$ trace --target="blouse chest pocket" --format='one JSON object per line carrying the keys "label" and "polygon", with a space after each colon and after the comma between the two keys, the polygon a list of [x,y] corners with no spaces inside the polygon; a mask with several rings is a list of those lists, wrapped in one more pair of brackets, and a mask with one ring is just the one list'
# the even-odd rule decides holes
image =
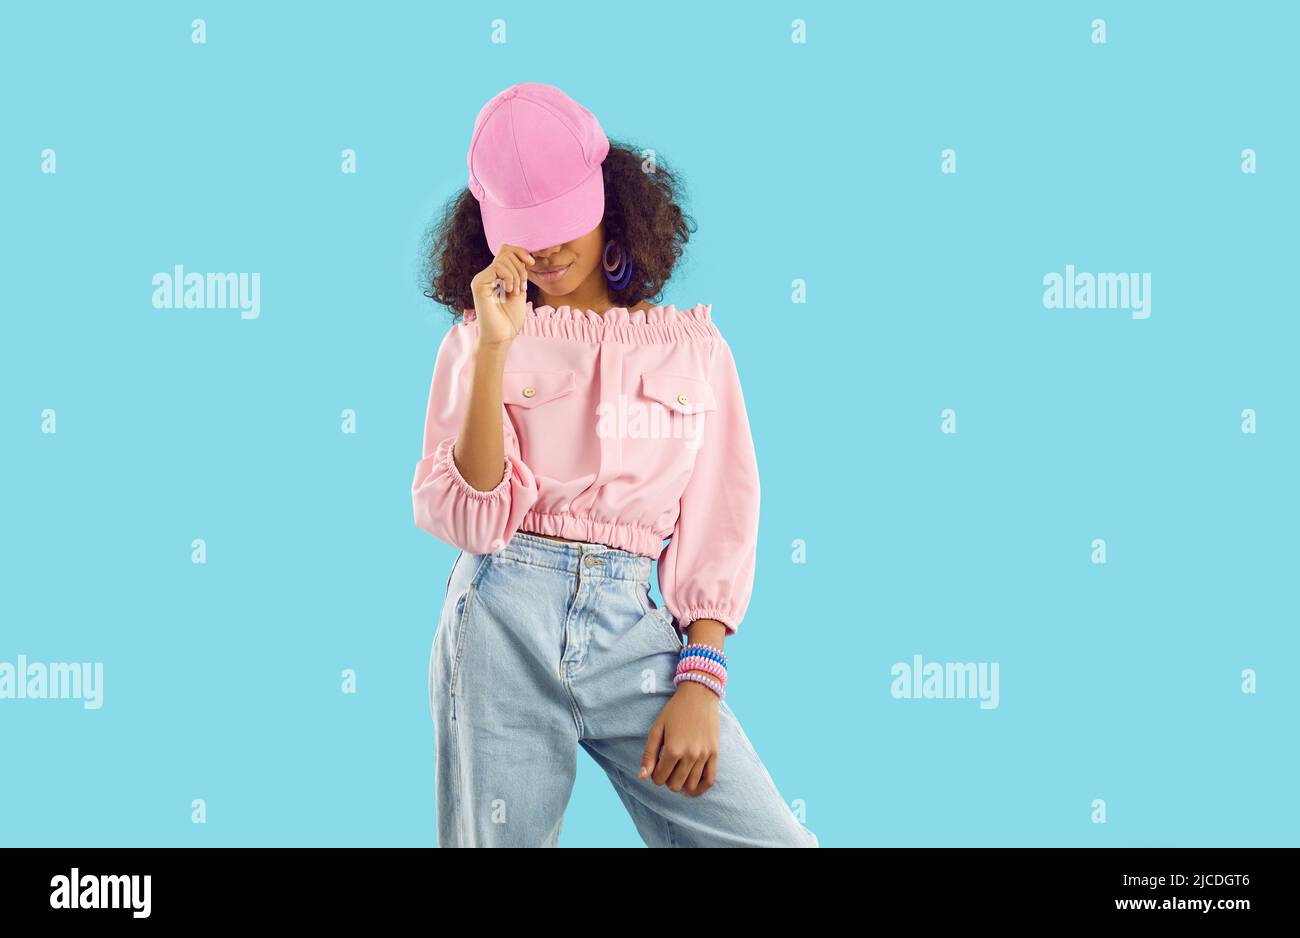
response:
{"label": "blouse chest pocket", "polygon": [[504,404],[525,408],[533,408],[573,393],[576,388],[576,377],[574,371],[506,371],[503,376],[502,395]]}
{"label": "blouse chest pocket", "polygon": [[659,372],[642,374],[642,390],[647,397],[662,404],[678,415],[687,416],[716,411],[717,406],[712,387],[708,382],[698,378]]}
{"label": "blouse chest pocket", "polygon": [[708,415],[718,409],[713,390],[708,382],[696,377],[660,372],[642,374],[641,388],[643,395],[651,402],[642,406],[648,409],[639,425],[641,431],[631,435],[647,437],[659,459],[669,459],[669,464],[662,466],[662,472],[688,468],[693,461],[693,455],[702,445],[706,420],[714,419]]}

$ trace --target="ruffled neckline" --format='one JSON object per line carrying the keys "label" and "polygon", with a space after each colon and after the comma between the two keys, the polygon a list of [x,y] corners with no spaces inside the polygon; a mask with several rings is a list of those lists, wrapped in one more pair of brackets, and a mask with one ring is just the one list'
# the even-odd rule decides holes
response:
{"label": "ruffled neckline", "polygon": [[[545,304],[535,306],[530,300],[526,304],[523,334],[590,342],[609,340],[633,344],[660,344],[691,338],[711,338],[717,334],[711,320],[711,304],[698,304],[688,309],[679,309],[671,304],[633,311],[625,307],[612,307],[604,312],[564,305],[557,307]],[[462,311],[466,323],[475,321],[475,311],[471,308]]]}

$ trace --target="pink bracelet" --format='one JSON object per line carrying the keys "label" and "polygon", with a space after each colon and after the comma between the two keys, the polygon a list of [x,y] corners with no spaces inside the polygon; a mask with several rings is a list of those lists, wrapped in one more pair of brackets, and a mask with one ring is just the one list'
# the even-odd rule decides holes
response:
{"label": "pink bracelet", "polygon": [[680,674],[694,670],[706,672],[714,676],[725,688],[727,675],[727,669],[713,660],[694,657],[681,660],[675,673]]}
{"label": "pink bracelet", "polygon": [[702,674],[694,672],[689,672],[676,675],[674,679],[674,686],[678,685],[684,681],[689,681],[699,683],[704,685],[714,692],[720,698],[725,698],[725,693],[723,687],[716,681]]}

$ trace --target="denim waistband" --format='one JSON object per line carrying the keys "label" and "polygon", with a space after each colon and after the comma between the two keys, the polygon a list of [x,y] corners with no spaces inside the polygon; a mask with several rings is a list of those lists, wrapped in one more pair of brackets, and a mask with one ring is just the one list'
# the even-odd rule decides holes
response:
{"label": "denim waistband", "polygon": [[551,569],[574,576],[612,578],[649,584],[654,562],[651,558],[601,544],[569,542],[518,532],[510,540],[507,544],[491,555],[515,562]]}

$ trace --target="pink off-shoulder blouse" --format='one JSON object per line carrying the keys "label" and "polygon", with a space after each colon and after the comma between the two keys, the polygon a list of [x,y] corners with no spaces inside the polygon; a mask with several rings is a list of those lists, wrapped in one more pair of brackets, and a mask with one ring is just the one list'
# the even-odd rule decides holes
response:
{"label": "pink off-shoulder blouse", "polygon": [[527,304],[523,330],[509,348],[503,383],[505,465],[501,481],[492,491],[475,490],[460,474],[451,456],[470,388],[478,332],[473,309],[448,331],[438,351],[428,406],[422,457],[415,469],[412,491],[416,525],[467,553],[485,554],[503,547],[518,530],[601,544],[657,559],[660,590],[679,630],[700,618],[718,619],[734,634],[746,612],[753,585],[760,495],[756,459],[739,378],[730,348],[711,320],[711,304],[680,310],[671,305],[636,311],[616,307],[605,312]]}

